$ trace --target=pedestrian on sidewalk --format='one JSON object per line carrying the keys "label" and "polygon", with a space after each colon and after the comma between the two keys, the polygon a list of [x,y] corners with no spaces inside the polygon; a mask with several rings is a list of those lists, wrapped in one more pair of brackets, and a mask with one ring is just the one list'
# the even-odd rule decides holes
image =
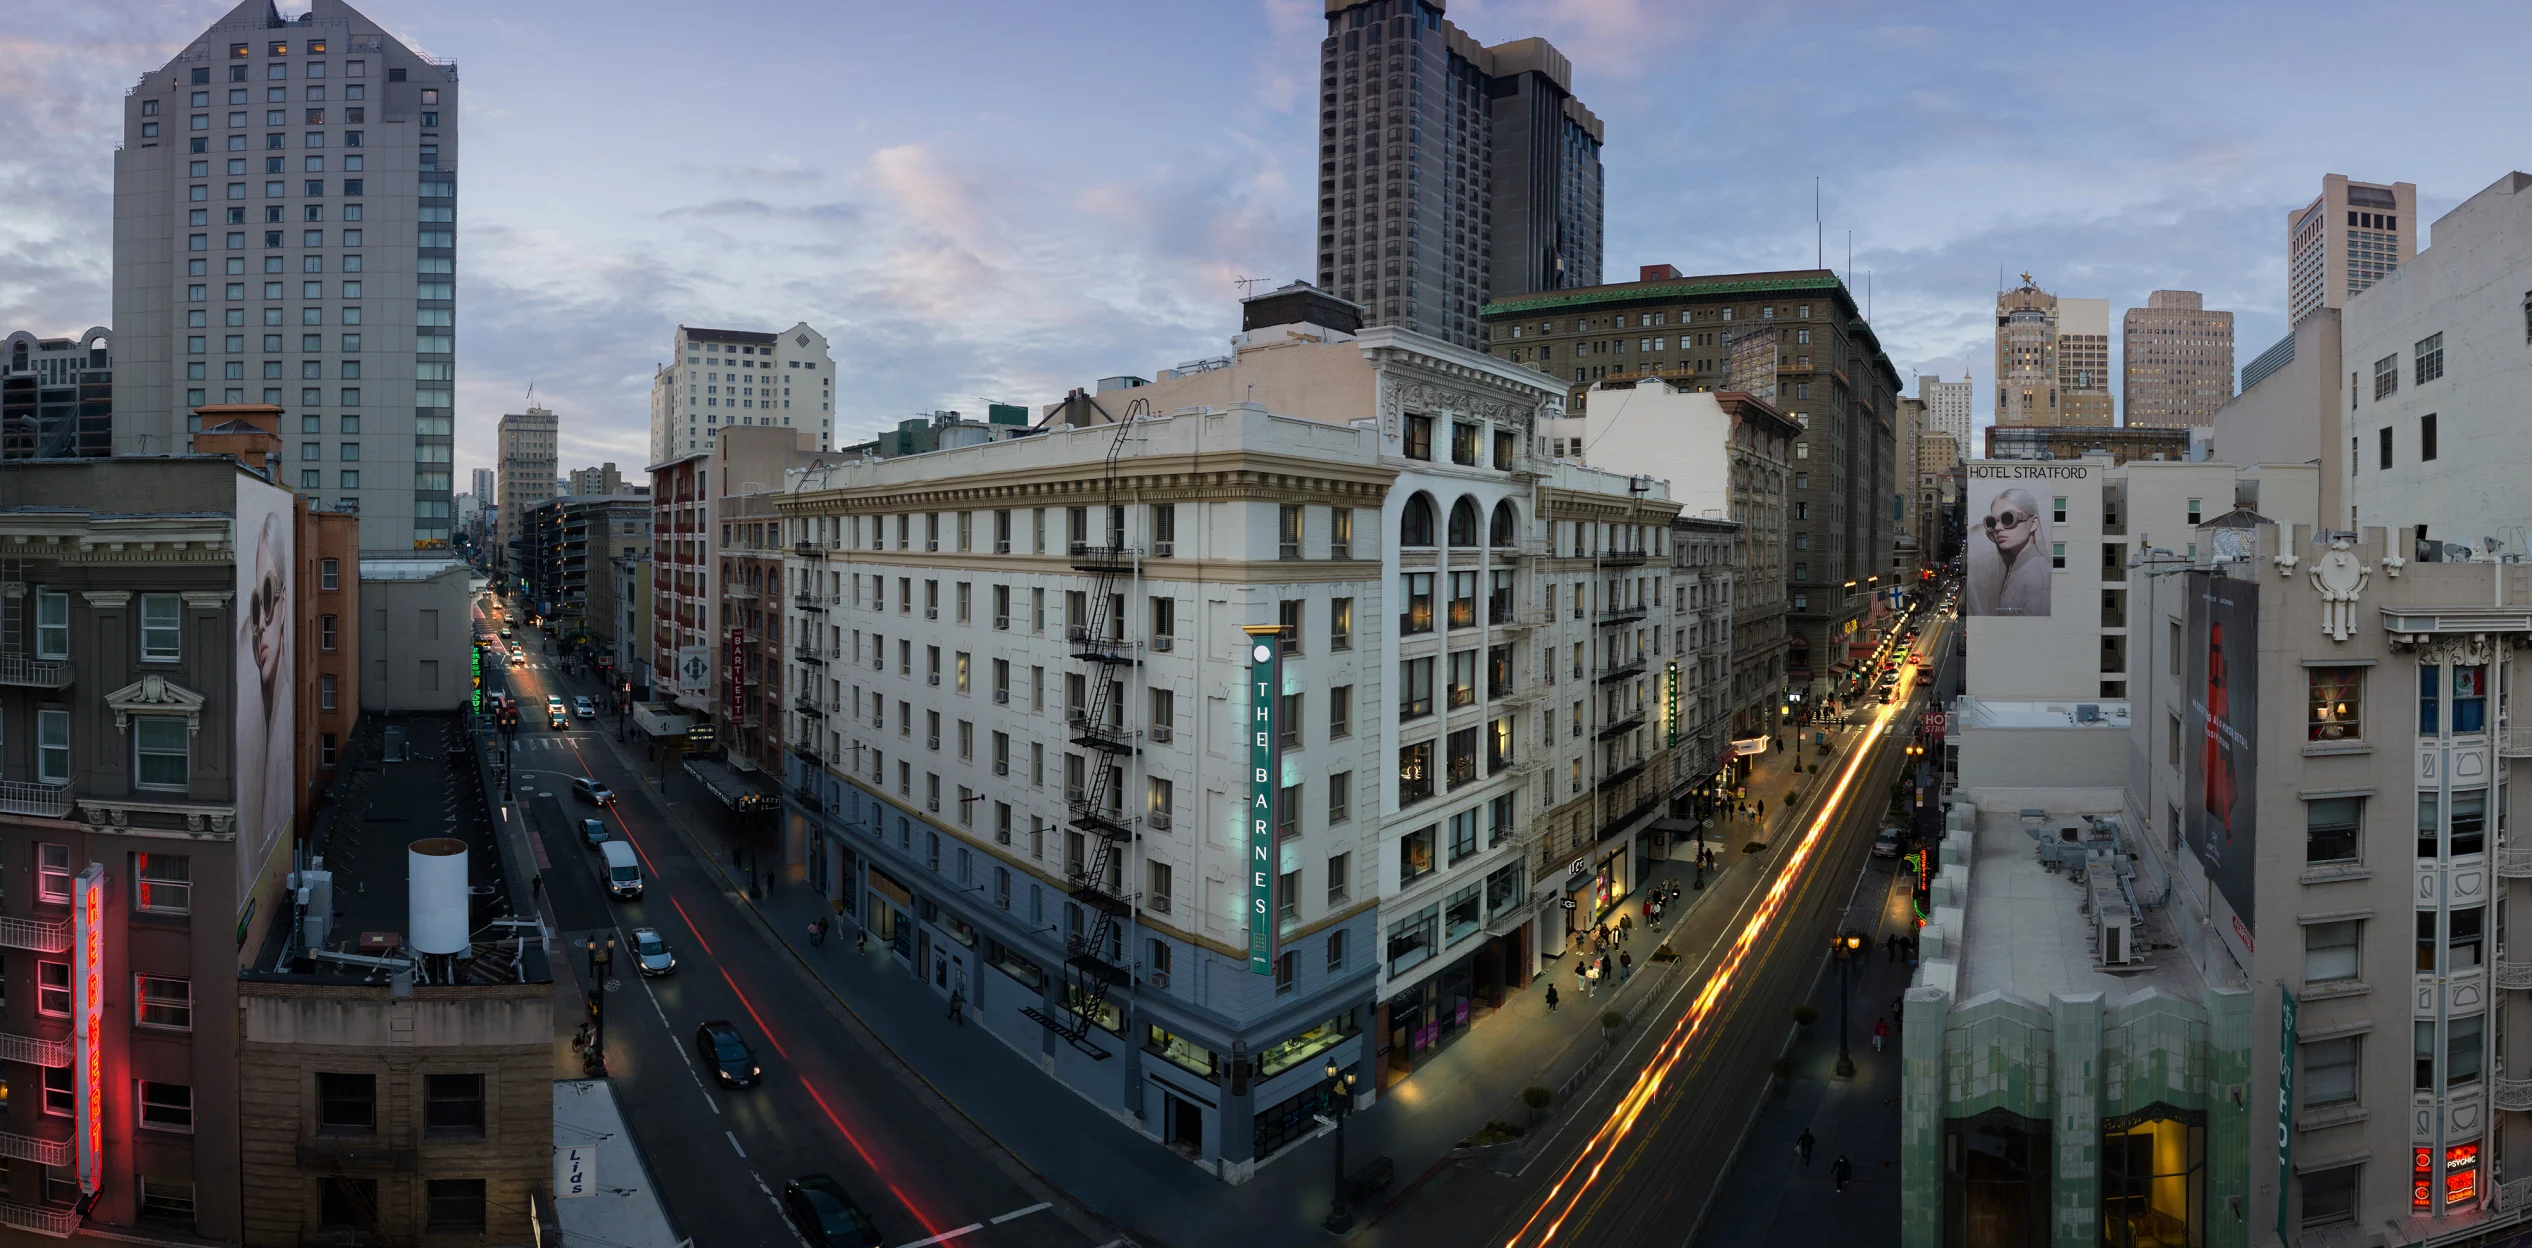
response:
{"label": "pedestrian on sidewalk", "polygon": [[963,1026],[964,1020],[964,1001],[962,992],[954,989],[949,999],[948,1016],[950,1020],[958,1023]]}
{"label": "pedestrian on sidewalk", "polygon": [[1873,1050],[1877,1053],[1882,1052],[1890,1030],[1887,1018],[1876,1017],[1872,1033],[1872,1040]]}
{"label": "pedestrian on sidewalk", "polygon": [[1621,915],[1619,919],[1619,940],[1622,945],[1631,939],[1631,932],[1633,925],[1633,919],[1631,915]]}
{"label": "pedestrian on sidewalk", "polygon": [[1614,985],[1614,965],[1610,956],[1604,953],[1600,957],[1598,961],[1598,968],[1600,977]]}
{"label": "pedestrian on sidewalk", "polygon": [[1590,983],[1586,961],[1578,960],[1574,970],[1577,981],[1577,990],[1585,992],[1586,996],[1590,996]]}
{"label": "pedestrian on sidewalk", "polygon": [[1556,1011],[1559,1003],[1559,996],[1555,986],[1551,981],[1547,986],[1544,999],[1548,1012],[1552,1014]]}
{"label": "pedestrian on sidewalk", "polygon": [[1895,962],[1896,958],[1899,939],[1897,933],[1891,933],[1886,936],[1885,944],[1886,962]]}
{"label": "pedestrian on sidewalk", "polygon": [[1841,1194],[1852,1177],[1853,1165],[1846,1155],[1841,1154],[1832,1162],[1831,1173],[1835,1183],[1835,1191]]}
{"label": "pedestrian on sidewalk", "polygon": [[866,927],[857,930],[856,952],[866,952],[867,946],[868,931]]}
{"label": "pedestrian on sidewalk", "polygon": [[1629,953],[1622,951],[1619,955],[1619,982],[1623,983],[1627,979],[1631,977],[1632,959]]}
{"label": "pedestrian on sidewalk", "polygon": [[827,921],[823,918],[812,920],[808,926],[813,946],[822,945],[827,929]]}
{"label": "pedestrian on sidewalk", "polygon": [[1796,1142],[1795,1148],[1806,1168],[1811,1162],[1816,1139],[1810,1129],[1806,1126]]}
{"label": "pedestrian on sidewalk", "polygon": [[1595,962],[1587,966],[1584,972],[1585,980],[1585,989],[1587,997],[1596,997],[1596,990],[1601,974],[1599,963]]}

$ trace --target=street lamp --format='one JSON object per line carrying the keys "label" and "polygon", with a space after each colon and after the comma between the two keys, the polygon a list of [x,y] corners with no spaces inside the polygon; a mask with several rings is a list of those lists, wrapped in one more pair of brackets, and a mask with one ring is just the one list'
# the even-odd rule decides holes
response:
{"label": "street lamp", "polygon": [[1338,1093],[1334,1126],[1335,1141],[1333,1194],[1331,1210],[1322,1227],[1331,1234],[1343,1234],[1352,1228],[1354,1220],[1347,1191],[1344,1155],[1344,1122],[1350,1115],[1353,1105],[1353,1089],[1358,1078],[1352,1069],[1341,1069],[1332,1057],[1324,1068],[1328,1079]]}
{"label": "street lamp", "polygon": [[1855,1072],[1855,1065],[1848,1047],[1848,1034],[1849,1030],[1847,968],[1864,947],[1864,938],[1861,933],[1850,931],[1833,936],[1833,953],[1839,968],[1840,1023],[1839,1038],[1839,1052],[1835,1069],[1839,1077],[1851,1077]]}
{"label": "street lamp", "polygon": [[602,943],[597,936],[588,937],[586,943],[590,972],[590,995],[591,1039],[584,1063],[602,1076],[605,1069],[603,1046],[603,991],[617,941],[611,934]]}

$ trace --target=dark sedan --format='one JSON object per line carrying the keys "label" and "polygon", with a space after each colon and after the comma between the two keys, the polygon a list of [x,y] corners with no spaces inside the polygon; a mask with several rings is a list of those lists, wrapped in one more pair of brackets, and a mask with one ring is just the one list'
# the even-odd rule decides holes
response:
{"label": "dark sedan", "polygon": [[714,1020],[705,1023],[698,1029],[695,1039],[698,1055],[723,1086],[732,1088],[754,1086],[761,1078],[761,1070],[750,1047],[727,1020]]}
{"label": "dark sedan", "polygon": [[814,1248],[881,1248],[884,1240],[868,1216],[832,1177],[822,1173],[799,1176],[785,1185],[782,1204],[801,1236]]}

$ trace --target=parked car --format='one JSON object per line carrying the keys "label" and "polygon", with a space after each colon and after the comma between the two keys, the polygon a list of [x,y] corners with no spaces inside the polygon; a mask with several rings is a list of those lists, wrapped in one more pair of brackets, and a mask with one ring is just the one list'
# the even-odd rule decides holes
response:
{"label": "parked car", "polygon": [[1885,826],[1879,831],[1872,850],[1872,856],[1883,858],[1896,858],[1900,854],[1901,830],[1894,826]]}
{"label": "parked car", "polygon": [[698,1030],[695,1039],[698,1055],[724,1087],[743,1087],[756,1085],[761,1076],[761,1070],[751,1049],[732,1024],[724,1019],[705,1022]]}
{"label": "parked car", "polygon": [[815,1248],[878,1248],[884,1241],[872,1221],[833,1178],[823,1173],[799,1176],[784,1186],[782,1205],[802,1238]]}
{"label": "parked car", "polygon": [[605,806],[614,804],[615,796],[609,788],[591,778],[581,777],[573,780],[573,789],[575,796],[594,805]]}
{"label": "parked car", "polygon": [[676,957],[655,929],[638,927],[632,932],[634,956],[640,973],[646,976],[660,976],[673,973],[676,968]]}
{"label": "parked car", "polygon": [[603,820],[595,818],[585,818],[580,821],[581,832],[586,847],[597,848],[611,839]]}

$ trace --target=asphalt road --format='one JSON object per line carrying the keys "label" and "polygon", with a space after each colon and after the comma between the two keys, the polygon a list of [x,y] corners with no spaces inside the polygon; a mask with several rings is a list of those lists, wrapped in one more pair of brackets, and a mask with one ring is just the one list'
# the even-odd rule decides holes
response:
{"label": "asphalt road", "polygon": [[[543,652],[543,638],[519,628],[532,662],[504,674],[523,711],[511,748],[520,809],[532,822],[548,863],[544,887],[559,929],[558,964],[571,964],[586,991],[589,939],[618,941],[604,996],[605,1047],[614,1091],[676,1225],[697,1244],[797,1245],[775,1195],[791,1177],[820,1171],[834,1176],[872,1216],[891,1246],[938,1242],[960,1247],[1105,1245],[1118,1238],[1032,1176],[885,1052],[764,929],[674,824],[628,753],[615,746],[613,716],[556,731],[544,727],[545,694],[597,693],[594,680],[564,681]],[[758,1087],[726,1090],[698,1065],[692,1043],[698,1026],[715,1019],[732,1021],[753,1047],[764,1074]],[[602,890],[599,854],[580,843],[579,820],[594,815],[635,848],[645,866],[645,896],[615,903]],[[645,925],[659,930],[679,959],[673,975],[644,979],[630,962],[630,932]],[[588,775],[613,788],[620,800],[602,810],[574,799],[569,782]]]}
{"label": "asphalt road", "polygon": [[1777,831],[1764,877],[1729,907],[1703,907],[1689,930],[1672,936],[1691,966],[1685,989],[1653,1023],[1655,1038],[1622,1055],[1628,1063],[1589,1100],[1559,1113],[1553,1135],[1534,1157],[1505,1165],[1518,1173],[1468,1167],[1444,1173],[1391,1211],[1362,1239],[1375,1245],[1480,1244],[1505,1248],[1593,1248],[1690,1243],[1712,1202],[1736,1199],[1734,1158],[1771,1085],[1769,1065],[1788,1045],[1793,1007],[1808,1000],[1869,860],[1871,843],[1886,811],[1889,787],[1901,771],[1911,716],[1923,707],[1922,669],[1903,667],[1905,697],[1889,707],[1873,704],[1867,734],[1822,781],[1834,786],[1801,825],[1808,838]]}

